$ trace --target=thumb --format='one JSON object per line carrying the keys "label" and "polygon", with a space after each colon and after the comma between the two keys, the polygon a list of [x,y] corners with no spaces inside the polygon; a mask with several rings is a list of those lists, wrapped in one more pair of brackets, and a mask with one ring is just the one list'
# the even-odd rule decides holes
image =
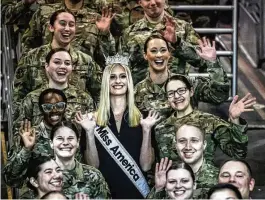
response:
{"label": "thumb", "polygon": [[232,101],[230,105],[231,106],[235,104],[236,104],[236,103],[238,99],[238,95],[234,96]]}

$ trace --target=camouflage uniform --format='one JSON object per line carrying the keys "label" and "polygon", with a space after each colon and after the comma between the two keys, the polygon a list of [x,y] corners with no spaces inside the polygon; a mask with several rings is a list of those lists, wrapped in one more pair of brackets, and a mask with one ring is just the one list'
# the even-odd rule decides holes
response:
{"label": "camouflage uniform", "polygon": [[[14,118],[16,119],[18,116],[18,112],[19,106],[23,98],[30,92],[39,88],[44,84],[48,83],[45,71],[45,58],[48,53],[52,48],[50,44],[42,46],[38,48],[33,49],[20,59],[18,66],[15,72],[14,82],[13,87],[14,87],[13,98]],[[99,66],[94,62],[90,56],[80,51],[74,49],[70,47],[70,54],[72,58],[73,66],[73,71],[70,77],[69,82],[76,87],[89,93],[93,98],[95,102],[98,102],[101,84],[102,72]]]}
{"label": "camouflage uniform", "polygon": [[107,184],[105,180],[100,171],[95,168],[91,166],[82,164],[77,161],[74,169],[72,170],[65,170],[63,171],[64,179],[63,191],[66,197],[70,199],[75,199],[75,195],[76,193],[80,193],[87,194],[88,195],[90,199],[106,199],[110,198],[110,192]]}
{"label": "camouflage uniform", "polygon": [[214,163],[214,154],[217,146],[226,154],[231,157],[238,158],[245,158],[247,154],[248,135],[246,133],[247,128],[247,124],[245,120],[240,119],[240,125],[228,122],[218,117],[208,113],[202,112],[198,110],[194,110],[193,112],[188,115],[181,118],[176,117],[176,112],[171,115],[170,117],[159,124],[155,128],[155,137],[158,145],[159,153],[160,158],[167,157],[173,161],[177,161],[180,159],[175,148],[175,140],[176,130],[175,126],[179,127],[185,124],[190,121],[198,121],[201,127],[205,132],[207,144],[206,148],[204,152],[204,157],[208,163]]}
{"label": "camouflage uniform", "polygon": [[[213,165],[208,163],[204,160],[203,164],[202,165],[199,170],[195,174],[196,190],[194,190],[193,194],[193,198],[196,199],[207,199],[207,194],[209,189],[216,184],[217,184],[218,178],[218,174],[219,170],[214,166]],[[159,192],[155,192],[155,187],[152,189],[148,195],[147,199],[170,199],[167,194],[165,190],[163,190]]]}
{"label": "camouflage uniform", "polygon": [[207,195],[208,191],[210,188],[218,183],[218,177],[219,171],[216,167],[204,160],[202,165],[196,173],[195,172],[196,189],[193,194],[193,198],[196,199],[207,199]]}
{"label": "camouflage uniform", "polygon": [[[82,112],[86,111],[90,112],[94,111],[94,107],[93,100],[90,95],[85,92],[81,90],[76,88],[75,86],[69,85],[67,88],[62,90],[64,93],[67,99],[67,105],[65,113],[65,119],[71,121],[74,117],[76,112],[80,111]],[[42,121],[43,117],[38,104],[40,93],[45,90],[49,88],[48,85],[45,85],[40,88],[29,93],[23,100],[20,106],[19,111],[19,115],[18,119],[14,120],[14,126],[15,124],[14,130],[16,130],[16,128],[20,126],[20,122],[26,118],[30,120],[32,125],[37,125]]]}
{"label": "camouflage uniform", "polygon": [[[201,59],[197,54],[192,46],[184,42],[181,42],[181,45],[178,45],[173,53],[178,54],[177,56],[180,57],[193,64],[197,62],[201,67],[199,68],[205,68],[209,74],[209,78],[203,77],[188,77],[193,86],[194,90],[194,94],[192,98],[192,102],[193,106],[197,106],[199,101],[207,102],[208,103],[219,104],[225,101],[229,96],[229,82],[226,73],[221,66],[219,60],[212,62]],[[153,109],[159,112],[160,116],[163,118],[169,117],[171,113],[171,109],[168,103],[167,97],[164,84],[161,86],[153,83],[148,73],[147,77],[135,86],[135,98],[136,106],[143,112]],[[169,71],[169,78],[173,75]]]}
{"label": "camouflage uniform", "polygon": [[[143,18],[127,28],[124,33],[123,38],[124,51],[129,53],[131,57],[130,60],[130,66],[133,78],[134,84],[136,84],[145,78],[146,73],[148,68],[148,62],[144,59],[143,55],[144,49],[144,44],[146,40],[152,33],[156,33],[160,31],[165,29],[165,22],[164,18],[160,24],[154,25],[148,22],[146,18]],[[179,19],[175,18],[174,19],[177,28],[176,31],[176,36],[184,41],[188,42],[194,45],[196,44],[199,38],[197,34],[193,28],[192,28],[191,24]],[[172,61],[169,64],[169,69],[174,73],[178,73],[183,74],[188,73],[185,71],[186,65],[186,61],[180,58],[173,57]]]}
{"label": "camouflage uniform", "polygon": [[[71,43],[75,48],[89,54],[103,69],[105,65],[104,59],[104,55],[115,52],[115,42],[113,38],[109,32],[103,33],[98,29],[95,22],[101,16],[85,6],[83,8],[73,13],[75,14],[76,20],[76,36]],[[52,14],[57,10],[63,9],[67,9],[64,3],[49,4],[40,6],[38,10],[34,14],[30,22],[29,21],[30,28],[26,30],[25,34],[23,35],[22,42],[22,46],[23,52],[28,52],[30,49],[38,47],[51,41],[52,35],[48,29],[49,19]]]}

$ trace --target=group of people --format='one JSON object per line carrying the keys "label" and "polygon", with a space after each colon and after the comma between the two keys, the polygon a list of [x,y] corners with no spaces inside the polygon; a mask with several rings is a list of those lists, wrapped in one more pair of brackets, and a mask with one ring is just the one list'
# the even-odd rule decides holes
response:
{"label": "group of people", "polygon": [[[128,2],[121,2],[120,13],[115,13],[113,2],[99,12],[99,5],[106,5],[106,2],[89,3],[85,0],[63,0],[57,2],[39,3],[38,8],[31,17],[28,28],[23,32],[22,43],[22,55],[16,68],[13,84],[13,141],[8,156],[8,161],[4,169],[4,179],[7,184],[19,189],[19,198],[24,199],[48,198],[69,199],[103,199],[107,198],[122,199],[141,199],[146,198],[161,199],[216,199],[220,198],[249,199],[255,184],[250,167],[244,159],[247,154],[248,137],[247,132],[247,122],[240,117],[242,113],[251,110],[257,99],[249,93],[241,99],[237,96],[233,97],[228,113],[229,117],[228,121],[211,114],[198,110],[198,102],[205,102],[217,105],[227,100],[229,96],[229,79],[216,55],[215,42],[204,37],[200,38],[190,23],[179,19],[173,16],[164,0],[139,0],[138,2],[144,12],[144,16],[130,25],[126,19],[128,7],[134,7]],[[5,3],[5,18],[14,23],[20,18],[15,16],[18,12],[7,12],[8,9],[23,10],[29,12],[36,0],[23,0],[19,3]],[[214,162],[214,154],[217,147],[232,158],[218,168]],[[209,76],[188,77],[190,66],[197,68],[201,72],[207,72]],[[121,30],[112,29],[116,23]]]}

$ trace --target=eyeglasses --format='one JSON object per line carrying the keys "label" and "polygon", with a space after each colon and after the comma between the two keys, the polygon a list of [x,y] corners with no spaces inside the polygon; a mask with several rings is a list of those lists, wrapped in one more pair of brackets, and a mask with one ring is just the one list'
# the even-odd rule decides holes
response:
{"label": "eyeglasses", "polygon": [[58,111],[63,111],[65,109],[66,105],[66,103],[64,102],[57,102],[59,103],[51,104],[43,104],[41,105],[43,109],[44,112],[48,113],[52,111],[54,109],[56,109]]}
{"label": "eyeglasses", "polygon": [[167,93],[167,97],[170,98],[174,97],[176,92],[178,95],[182,95],[186,93],[187,89],[186,87],[180,87],[182,88],[178,88],[177,90],[172,90],[168,92]]}

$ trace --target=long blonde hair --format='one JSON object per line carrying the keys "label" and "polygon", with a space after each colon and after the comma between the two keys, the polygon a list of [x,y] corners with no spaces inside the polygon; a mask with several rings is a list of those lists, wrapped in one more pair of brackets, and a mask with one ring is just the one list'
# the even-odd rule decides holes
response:
{"label": "long blonde hair", "polygon": [[111,64],[113,65],[109,65],[104,69],[101,87],[101,89],[99,107],[97,113],[97,124],[100,126],[107,126],[110,116],[110,92],[109,88],[110,78],[111,73],[114,67],[118,66],[122,66],[124,68],[127,78],[128,82],[127,97],[127,104],[129,112],[129,126],[131,127],[135,127],[139,125],[141,114],[137,107],[135,106],[134,101],[134,91],[132,78],[131,73],[128,67],[120,64]]}

